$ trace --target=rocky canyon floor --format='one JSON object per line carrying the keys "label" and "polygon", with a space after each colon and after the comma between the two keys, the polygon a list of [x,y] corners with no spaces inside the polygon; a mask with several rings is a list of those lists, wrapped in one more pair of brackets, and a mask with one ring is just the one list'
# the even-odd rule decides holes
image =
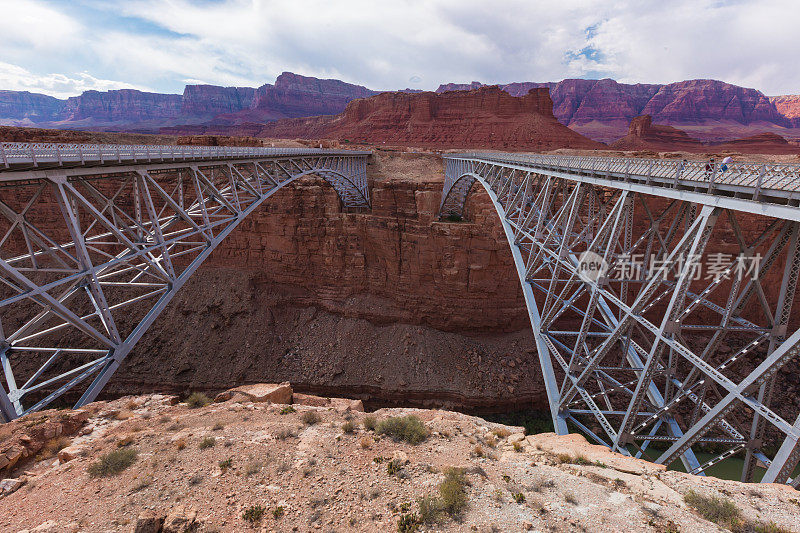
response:
{"label": "rocky canyon floor", "polygon": [[7,532],[51,532],[374,531],[720,531],[720,527],[743,531],[799,531],[800,493],[786,486],[746,484],[687,475],[590,445],[581,436],[524,435],[522,428],[490,423],[480,418],[442,410],[384,409],[365,414],[359,401],[322,398],[293,393],[289,385],[253,385],[222,395],[209,405],[195,395],[189,405],[165,395],[135,396],[91,404],[80,410],[47,411],[29,415],[0,428],[0,461],[3,480],[0,484],[0,530]]}

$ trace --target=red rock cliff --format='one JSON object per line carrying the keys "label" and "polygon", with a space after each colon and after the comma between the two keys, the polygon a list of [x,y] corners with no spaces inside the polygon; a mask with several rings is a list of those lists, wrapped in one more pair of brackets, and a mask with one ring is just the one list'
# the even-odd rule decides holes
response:
{"label": "red rock cliff", "polygon": [[651,115],[642,115],[631,120],[628,135],[611,144],[611,148],[622,150],[640,150],[671,151],[675,150],[694,151],[702,150],[703,146],[700,142],[679,129],[669,126],[653,124]]}
{"label": "red rock cliff", "polygon": [[375,143],[396,143],[443,147],[473,147],[502,148],[512,150],[543,150],[563,147],[586,148],[600,148],[604,146],[585,138],[560,124],[552,114],[552,102],[546,89],[534,89],[522,97],[514,97],[496,87],[486,87],[471,91],[457,91],[441,93],[425,92],[412,94],[399,92],[385,93],[351,102],[343,114],[336,116],[280,121],[265,126],[260,133],[264,136],[318,138],[334,138]]}

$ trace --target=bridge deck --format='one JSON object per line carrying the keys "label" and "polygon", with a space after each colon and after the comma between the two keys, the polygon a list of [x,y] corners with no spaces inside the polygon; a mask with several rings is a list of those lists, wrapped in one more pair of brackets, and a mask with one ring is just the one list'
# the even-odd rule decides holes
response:
{"label": "bridge deck", "polygon": [[657,194],[671,195],[663,191],[657,192],[656,188],[698,192],[723,197],[730,197],[780,205],[797,205],[800,201],[800,164],[790,164],[770,162],[730,162],[725,171],[718,160],[711,170],[706,169],[707,161],[683,161],[679,159],[652,159],[521,154],[482,152],[447,154],[446,158],[498,163],[515,166],[521,170],[535,172],[560,173],[562,178],[585,179],[597,178],[615,182],[607,185],[625,189],[632,185],[643,185],[654,188]]}
{"label": "bridge deck", "polygon": [[3,181],[14,180],[14,174],[7,174],[12,171],[24,171],[54,168],[74,168],[136,165],[141,164],[187,162],[201,162],[256,159],[329,155],[369,155],[370,152],[346,150],[332,150],[301,148],[216,147],[212,146],[138,145],[61,144],[42,143],[0,143],[0,173],[5,173]]}

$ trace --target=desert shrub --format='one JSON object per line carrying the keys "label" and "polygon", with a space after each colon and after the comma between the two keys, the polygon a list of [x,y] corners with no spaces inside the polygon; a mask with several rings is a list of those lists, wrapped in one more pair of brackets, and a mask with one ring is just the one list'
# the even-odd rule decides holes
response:
{"label": "desert shrub", "polygon": [[342,431],[345,433],[350,434],[354,433],[356,425],[351,421],[346,421],[342,426]]}
{"label": "desert shrub", "polygon": [[251,461],[246,465],[245,472],[246,476],[251,476],[259,472],[263,468],[263,463],[259,461]]}
{"label": "desert shrub", "polygon": [[568,503],[575,505],[577,505],[578,501],[576,497],[573,493],[569,492],[565,492],[563,496],[564,496],[564,500]]}
{"label": "desert shrub", "polygon": [[445,512],[444,508],[444,504],[441,498],[436,496],[428,495],[418,500],[419,510],[419,518],[421,522],[430,524],[431,523],[439,522],[442,518]]}
{"label": "desert shrub", "polygon": [[193,408],[197,408],[204,407],[210,404],[212,401],[208,396],[203,393],[194,392],[186,399],[186,403],[188,407]]}
{"label": "desert shrub", "polygon": [[426,440],[429,434],[428,430],[419,418],[413,415],[398,417],[393,417],[380,421],[376,427],[376,432],[381,435],[385,434],[397,441],[404,441],[414,445],[418,444]]}
{"label": "desert shrub", "polygon": [[216,422],[212,428],[213,431],[219,431],[223,429],[224,429],[224,425],[220,422]]}
{"label": "desert shrub", "polygon": [[374,431],[376,427],[377,423],[376,417],[372,415],[368,415],[364,417],[362,423],[364,428],[369,431]]}
{"label": "desert shrub", "polygon": [[89,466],[88,472],[91,477],[107,477],[119,474],[133,464],[136,460],[138,456],[138,449],[129,447],[115,450],[106,454],[102,455],[100,459]]}
{"label": "desert shrub", "polygon": [[245,509],[242,516],[245,521],[252,523],[256,523],[260,521],[267,509],[261,505],[254,505]]}
{"label": "desert shrub", "polygon": [[273,508],[271,512],[273,516],[273,518],[277,520],[283,516],[285,511],[283,506],[278,506],[274,508]]}
{"label": "desert shrub", "polygon": [[285,407],[284,407],[280,410],[279,414],[283,415],[290,414],[296,412],[296,410],[293,406],[289,405]]}
{"label": "desert shrub", "polygon": [[443,509],[453,517],[459,514],[467,507],[467,496],[466,491],[467,481],[463,469],[455,468],[452,467],[445,470],[445,478],[439,487],[439,494],[443,504]]}
{"label": "desert shrub", "polygon": [[233,460],[232,458],[228,458],[219,462],[219,465],[220,469],[224,472],[228,470],[232,465],[233,464]]}
{"label": "desert shrub", "polygon": [[523,448],[522,444],[518,441],[516,442],[514,442],[513,445],[512,445],[515,452],[522,452]]}
{"label": "desert shrub", "polygon": [[519,492],[515,493],[512,493],[512,497],[516,503],[520,504],[525,503],[526,499],[523,493]]}
{"label": "desert shrub", "polygon": [[295,437],[296,435],[295,431],[290,428],[282,428],[277,431],[275,435],[277,440],[284,440],[288,438]]}
{"label": "desert shrub", "polygon": [[740,525],[742,521],[740,509],[730,500],[722,497],[704,496],[690,489],[684,496],[685,502],[707,520],[731,529]]}
{"label": "desert shrub", "polygon": [[305,411],[301,418],[304,423],[308,425],[313,425],[319,423],[321,419],[320,415],[315,411]]}
{"label": "desert shrub", "polygon": [[397,528],[398,533],[410,533],[414,532],[418,530],[421,523],[420,517],[414,513],[407,513],[405,514],[401,514],[398,521]]}
{"label": "desert shrub", "polygon": [[473,450],[473,454],[477,457],[483,457],[485,454],[485,452],[481,445],[476,445]]}
{"label": "desert shrub", "polygon": [[373,442],[372,438],[368,436],[364,436],[359,439],[359,443],[362,448],[365,449],[371,448],[370,447]]}
{"label": "desert shrub", "polygon": [[402,465],[400,461],[396,460],[392,460],[387,463],[387,474],[391,475],[395,475],[399,473],[402,469]]}
{"label": "desert shrub", "polygon": [[496,437],[501,438],[505,438],[509,436],[510,435],[510,431],[504,428],[497,428],[493,430],[492,431],[492,432]]}
{"label": "desert shrub", "polygon": [[216,438],[212,436],[207,436],[199,443],[199,447],[202,451],[202,449],[206,449],[212,447],[216,445]]}

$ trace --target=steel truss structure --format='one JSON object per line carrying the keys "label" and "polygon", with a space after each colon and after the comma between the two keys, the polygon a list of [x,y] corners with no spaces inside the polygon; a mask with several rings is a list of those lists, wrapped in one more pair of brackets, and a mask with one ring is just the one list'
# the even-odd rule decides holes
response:
{"label": "steel truss structure", "polygon": [[370,204],[366,176],[367,152],[291,149],[158,146],[64,145],[4,143],[0,145],[0,356],[5,386],[0,386],[0,415],[5,422],[49,405],[69,391],[81,393],[77,407],[94,400],[140,338],[201,263],[239,223],[279,189],[310,173],[331,183],[346,208],[368,208]]}
{"label": "steel truss structure", "polygon": [[800,475],[792,479],[800,456],[800,402],[775,385],[790,383],[800,346],[797,320],[790,321],[800,267],[800,166],[734,163],[724,168],[703,162],[480,153],[447,155],[441,215],[463,214],[467,197],[476,182],[484,187],[497,211],[511,249],[528,308],[554,426],[561,435],[574,428],[613,450],[667,464],[680,460],[689,472],[702,475],[713,465],[734,455],[744,455],[743,481],[751,481],[763,473],[763,481],[800,485]]}

